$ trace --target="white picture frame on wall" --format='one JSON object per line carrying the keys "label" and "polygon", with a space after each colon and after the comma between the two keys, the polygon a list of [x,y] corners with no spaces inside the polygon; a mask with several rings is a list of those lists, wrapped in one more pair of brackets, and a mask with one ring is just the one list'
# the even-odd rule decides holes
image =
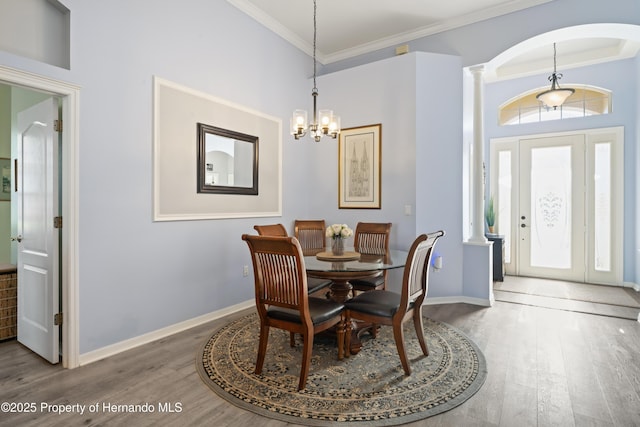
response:
{"label": "white picture frame on wall", "polygon": [[[282,121],[278,118],[155,76],[154,81],[153,120],[153,221],[172,221],[282,216]],[[256,136],[260,139],[259,154],[259,190],[257,195],[231,194],[204,194],[197,191],[198,142],[197,123],[207,123],[218,127]]]}

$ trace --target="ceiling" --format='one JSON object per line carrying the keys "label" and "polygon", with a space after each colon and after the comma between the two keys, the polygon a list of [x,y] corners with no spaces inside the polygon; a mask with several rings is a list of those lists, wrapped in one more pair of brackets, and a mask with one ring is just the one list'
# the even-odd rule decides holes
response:
{"label": "ceiling", "polygon": [[[320,63],[327,64],[384,48],[401,46],[412,40],[549,2],[554,0],[463,0],[453,1],[431,0],[318,0],[316,12],[317,25],[316,56]],[[308,54],[313,55],[313,0],[226,0],[230,3]],[[566,40],[557,40],[558,70],[636,56],[640,48],[640,43],[626,39],[597,36],[586,38],[570,37]],[[521,50],[512,53],[491,72],[493,80],[551,71],[553,64],[553,40],[546,38],[535,46],[529,45],[525,51]]]}

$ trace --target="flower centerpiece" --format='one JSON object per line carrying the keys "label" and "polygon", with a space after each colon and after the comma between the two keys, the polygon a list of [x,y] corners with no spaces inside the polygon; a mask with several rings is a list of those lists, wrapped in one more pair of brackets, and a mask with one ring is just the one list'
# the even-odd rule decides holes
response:
{"label": "flower centerpiece", "polygon": [[326,237],[332,238],[331,246],[333,255],[344,255],[344,240],[353,235],[353,230],[345,224],[334,224],[326,228]]}

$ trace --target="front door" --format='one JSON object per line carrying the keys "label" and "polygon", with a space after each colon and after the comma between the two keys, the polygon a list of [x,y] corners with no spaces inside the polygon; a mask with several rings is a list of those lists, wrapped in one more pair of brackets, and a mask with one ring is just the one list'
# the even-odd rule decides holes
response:
{"label": "front door", "polygon": [[603,284],[623,285],[623,252],[624,128],[614,127],[546,135],[518,136],[491,140],[491,196],[495,199],[497,232],[505,237],[504,265],[507,274]]}
{"label": "front door", "polygon": [[520,275],[561,279],[581,282],[585,280],[585,175],[584,171],[585,155],[585,143],[584,135],[563,136],[520,140],[520,178],[519,219],[519,263]]}
{"label": "front door", "polygon": [[58,133],[54,128],[54,123],[58,118],[58,100],[50,98],[18,114],[18,140],[16,181],[15,186],[17,203],[18,257],[18,341],[52,363],[59,363],[59,326],[54,323],[54,316],[59,312],[59,232],[54,226],[54,219],[59,215],[58,184]]}

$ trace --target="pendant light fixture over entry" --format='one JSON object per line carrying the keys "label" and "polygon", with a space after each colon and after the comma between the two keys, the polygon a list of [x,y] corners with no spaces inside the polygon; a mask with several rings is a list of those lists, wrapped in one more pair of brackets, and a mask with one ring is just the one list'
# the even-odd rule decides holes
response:
{"label": "pendant light fixture over entry", "polygon": [[562,74],[556,72],[556,43],[553,44],[554,50],[554,55],[553,59],[554,63],[553,74],[548,79],[552,84],[550,89],[537,95],[536,98],[544,104],[548,108],[556,109],[564,103],[568,97],[572,95],[575,91],[573,88],[561,88],[558,83],[558,79],[562,78]]}

